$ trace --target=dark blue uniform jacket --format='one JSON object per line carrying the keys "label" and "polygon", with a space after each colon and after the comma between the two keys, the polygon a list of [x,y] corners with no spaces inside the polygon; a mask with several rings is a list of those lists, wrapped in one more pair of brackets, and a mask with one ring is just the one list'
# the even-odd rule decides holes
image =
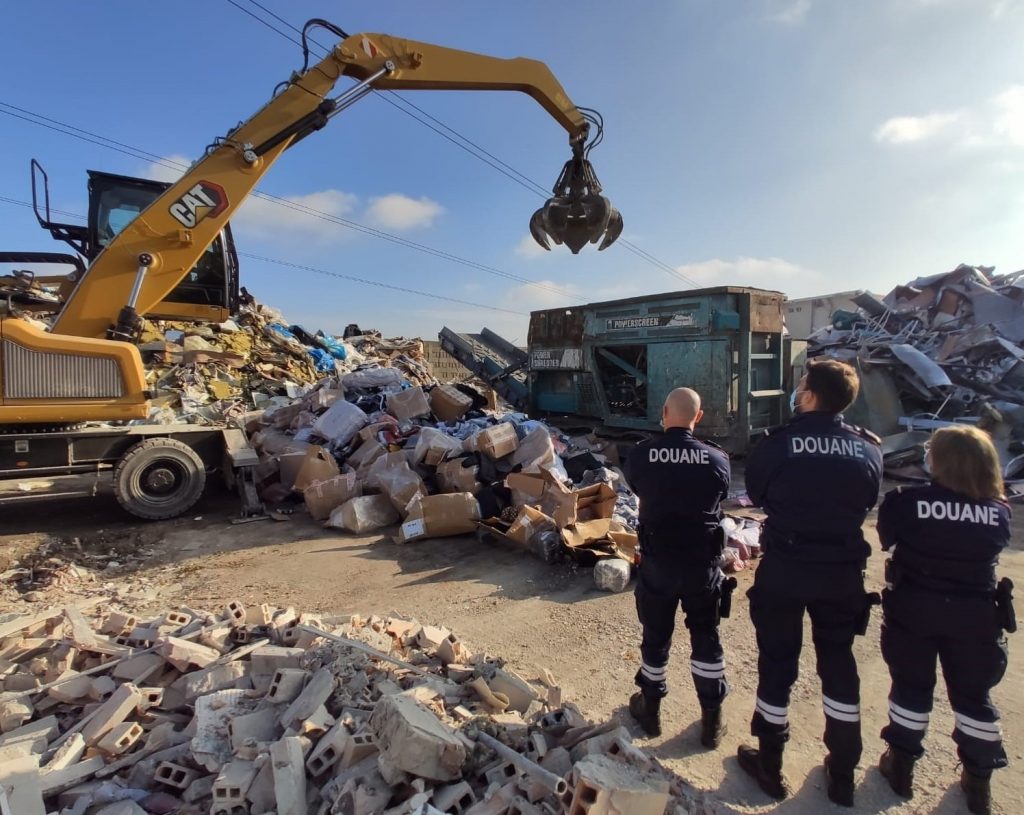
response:
{"label": "dark blue uniform jacket", "polygon": [[893,550],[893,561],[901,580],[911,585],[946,593],[986,593],[996,588],[996,567],[1000,553],[1010,541],[1010,506],[999,500],[976,501],[933,482],[927,485],[897,488],[886,495],[879,509],[878,530],[883,550]]}
{"label": "dark blue uniform jacket", "polygon": [[[709,562],[720,553],[721,500],[728,494],[730,482],[730,465],[728,455],[719,447],[695,438],[688,428],[671,428],[662,434],[636,446],[627,458],[625,472],[630,485],[638,497],[642,553],[647,560],[671,558],[678,561]],[[709,545],[719,548],[710,558],[706,556]]]}
{"label": "dark blue uniform jacket", "polygon": [[864,562],[870,554],[870,547],[863,538],[861,527],[868,513],[877,501],[882,473],[882,456],[878,438],[870,432],[844,422],[841,414],[810,412],[800,414],[762,440],[751,452],[745,470],[747,492],[751,500],[768,513],[761,541],[765,551],[807,562]]}

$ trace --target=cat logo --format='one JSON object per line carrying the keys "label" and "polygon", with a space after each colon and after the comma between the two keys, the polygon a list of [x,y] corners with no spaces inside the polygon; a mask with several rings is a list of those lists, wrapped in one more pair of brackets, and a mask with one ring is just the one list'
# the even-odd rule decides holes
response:
{"label": "cat logo", "polygon": [[193,228],[207,217],[215,216],[224,211],[228,204],[228,198],[222,187],[217,184],[207,181],[200,181],[168,207],[170,214],[180,223],[187,228]]}

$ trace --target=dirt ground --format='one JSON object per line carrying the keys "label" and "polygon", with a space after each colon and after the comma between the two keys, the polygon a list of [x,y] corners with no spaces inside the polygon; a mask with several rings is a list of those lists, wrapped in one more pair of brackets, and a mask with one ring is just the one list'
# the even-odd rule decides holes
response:
{"label": "dirt ground", "polygon": [[[730,732],[720,750],[706,753],[699,745],[699,711],[689,675],[685,629],[680,625],[668,678],[672,689],[663,709],[664,737],[646,742],[625,709],[639,659],[639,630],[631,592],[613,595],[594,589],[590,569],[547,565],[519,551],[483,545],[470,536],[397,545],[387,536],[352,537],[323,529],[299,509],[289,521],[231,525],[232,498],[213,492],[186,518],[159,524],[138,523],[121,513],[106,483],[88,479],[55,479],[49,491],[57,497],[29,494],[27,501],[14,484],[0,488],[0,572],[32,550],[48,543],[83,553],[80,562],[100,568],[114,560],[89,589],[118,589],[124,597],[163,607],[176,603],[212,609],[234,598],[312,611],[379,613],[398,612],[452,628],[475,649],[501,656],[528,678],[550,668],[570,698],[594,719],[617,718],[671,769],[719,802],[715,812],[815,814],[820,813],[966,813],[957,783],[959,773],[951,739],[952,715],[940,690],[926,744],[929,752],[918,766],[915,799],[905,804],[893,795],[875,767],[883,746],[878,734],[886,719],[889,678],[879,652],[879,615],[876,609],[868,634],[855,645],[861,670],[865,750],[853,811],[831,806],[824,795],[821,765],[823,716],[809,632],[791,707],[793,737],[786,754],[786,773],[796,795],[776,806],[738,769],[735,746],[747,739],[756,683],[756,649],[744,591],[753,580],[753,570],[740,571],[732,618],[721,626],[732,692],[725,705]],[[997,813],[1024,813],[1024,676],[1021,649],[1011,637],[1009,670],[994,695],[1002,713],[1011,767],[994,775],[993,790]],[[1001,572],[1024,588],[1024,513],[1018,510],[1012,547],[1003,557]],[[27,600],[7,587],[0,593],[0,610],[22,610]],[[878,551],[869,564],[869,586],[880,587],[883,558]],[[40,604],[53,604],[53,595],[28,595]],[[873,517],[867,524],[869,539],[877,545]]]}

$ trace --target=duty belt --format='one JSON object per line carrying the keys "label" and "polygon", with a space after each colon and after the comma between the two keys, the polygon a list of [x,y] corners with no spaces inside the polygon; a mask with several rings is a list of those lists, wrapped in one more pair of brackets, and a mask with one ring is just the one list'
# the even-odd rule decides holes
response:
{"label": "duty belt", "polygon": [[772,552],[796,560],[820,563],[860,563],[865,561],[870,554],[870,547],[859,533],[855,535],[828,537],[829,536],[813,536],[796,533],[784,533],[766,528],[762,536],[762,548],[765,554]]}

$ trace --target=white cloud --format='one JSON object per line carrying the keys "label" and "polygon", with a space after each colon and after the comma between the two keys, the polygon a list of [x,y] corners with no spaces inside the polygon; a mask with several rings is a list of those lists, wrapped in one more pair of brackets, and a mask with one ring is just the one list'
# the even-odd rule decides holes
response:
{"label": "white cloud", "polygon": [[352,213],[358,200],[356,195],[338,190],[329,189],[304,195],[282,196],[287,204],[253,195],[245,200],[231,221],[235,229],[253,234],[263,239],[284,240],[292,242],[299,240],[335,241],[344,239],[352,234],[350,230],[323,217],[317,213],[338,217]]}
{"label": "white cloud", "polygon": [[966,8],[973,13],[980,8],[986,11],[994,20],[1001,17],[1016,4],[1021,0],[913,0],[913,4],[921,7],[930,8],[946,6]]}
{"label": "white cloud", "polygon": [[996,136],[1016,147],[1024,147],[1024,85],[1015,85],[997,95],[992,101],[995,111],[993,129]]}
{"label": "white cloud", "polygon": [[820,293],[827,280],[823,274],[777,257],[757,258],[741,256],[731,261],[717,258],[676,267],[676,271],[702,286],[747,286],[787,292],[789,296]]}
{"label": "white cloud", "polygon": [[906,145],[941,140],[953,147],[972,150],[993,149],[1010,149],[1024,147],[1024,85],[1011,85],[986,101],[959,111],[935,112],[920,116],[898,116],[886,121],[875,130],[874,138],[877,142],[895,145]]}
{"label": "white cloud", "polygon": [[529,233],[519,241],[514,250],[516,255],[531,260],[552,254],[540,246]]}
{"label": "white cloud", "polygon": [[803,22],[812,6],[812,0],[785,0],[785,3],[773,2],[773,9],[768,15],[769,20],[787,25],[798,25]]}
{"label": "white cloud", "polygon": [[152,162],[142,171],[142,175],[148,179],[171,183],[176,182],[192,163],[192,159],[180,154],[173,154],[163,158],[158,162]]}
{"label": "white cloud", "polygon": [[377,226],[389,229],[411,229],[431,226],[435,219],[445,211],[440,204],[426,197],[415,199],[399,193],[394,193],[373,198],[367,211],[368,219]]}
{"label": "white cloud", "polygon": [[936,112],[921,116],[903,116],[891,118],[876,129],[874,135],[875,141],[893,144],[902,144],[918,142],[930,139],[950,130],[955,125],[962,120],[962,112]]}

